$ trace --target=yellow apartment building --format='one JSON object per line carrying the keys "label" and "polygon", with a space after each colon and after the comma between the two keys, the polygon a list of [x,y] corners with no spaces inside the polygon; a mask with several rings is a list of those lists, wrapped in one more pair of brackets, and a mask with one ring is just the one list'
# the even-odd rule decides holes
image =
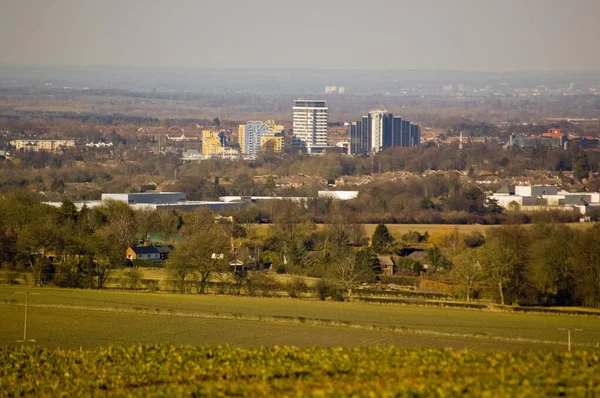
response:
{"label": "yellow apartment building", "polygon": [[223,146],[221,142],[221,139],[218,133],[208,130],[204,130],[202,134],[202,152],[204,156],[210,156],[219,155],[223,154]]}
{"label": "yellow apartment building", "polygon": [[283,148],[283,135],[276,134],[274,135],[265,135],[261,137],[261,147],[263,151],[267,148],[266,147],[267,143],[272,142],[273,142],[273,152],[277,152],[278,153],[282,152]]}
{"label": "yellow apartment building", "polygon": [[240,151],[242,154],[247,152],[246,151],[246,125],[239,125],[238,130],[238,142],[240,147]]}
{"label": "yellow apartment building", "polygon": [[267,120],[266,122],[260,121],[249,121],[244,125],[239,125],[238,132],[238,137],[241,154],[255,155],[263,149],[265,144],[270,141],[274,141],[274,152],[281,152],[283,148],[283,125],[277,125],[274,120]]}

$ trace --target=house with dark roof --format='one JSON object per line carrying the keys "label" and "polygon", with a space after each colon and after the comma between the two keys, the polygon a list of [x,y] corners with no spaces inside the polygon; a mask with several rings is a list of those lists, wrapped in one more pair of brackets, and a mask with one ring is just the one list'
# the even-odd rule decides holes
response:
{"label": "house with dark roof", "polygon": [[174,246],[172,245],[161,245],[159,246],[155,246],[156,248],[159,252],[160,256],[160,260],[168,260],[170,253],[174,250]]}
{"label": "house with dark roof", "polygon": [[126,251],[126,259],[130,261],[138,260],[161,261],[161,254],[157,247],[153,246],[137,246],[133,247],[129,247]]}

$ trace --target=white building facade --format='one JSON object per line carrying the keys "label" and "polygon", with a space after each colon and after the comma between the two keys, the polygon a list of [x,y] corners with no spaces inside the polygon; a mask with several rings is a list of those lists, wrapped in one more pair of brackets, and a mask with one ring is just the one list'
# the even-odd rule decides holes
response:
{"label": "white building facade", "polygon": [[293,145],[299,147],[305,147],[309,153],[322,153],[327,145],[327,137],[328,109],[326,101],[306,100],[295,100],[293,110]]}
{"label": "white building facade", "polygon": [[596,192],[575,192],[559,191],[556,186],[544,185],[536,185],[520,186],[516,185],[513,190],[509,187],[504,188],[489,197],[497,202],[502,207],[512,210],[520,209],[526,211],[559,210],[573,210],[585,214],[586,210],[595,207],[600,206],[600,193]]}
{"label": "white building facade", "polygon": [[377,152],[381,151],[384,146],[384,120],[388,114],[387,110],[374,110],[369,113],[371,117],[371,145],[372,151]]}

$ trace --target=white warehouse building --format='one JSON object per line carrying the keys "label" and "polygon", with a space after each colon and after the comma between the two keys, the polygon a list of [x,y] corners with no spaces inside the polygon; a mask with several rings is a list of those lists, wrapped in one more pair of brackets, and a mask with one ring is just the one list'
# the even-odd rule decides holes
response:
{"label": "white warehouse building", "polygon": [[491,199],[496,200],[499,205],[510,210],[516,209],[533,211],[544,210],[560,210],[577,211],[585,215],[586,209],[600,205],[600,193],[594,192],[575,192],[559,191],[556,186],[544,185],[534,185],[530,186],[505,186],[489,197]]}

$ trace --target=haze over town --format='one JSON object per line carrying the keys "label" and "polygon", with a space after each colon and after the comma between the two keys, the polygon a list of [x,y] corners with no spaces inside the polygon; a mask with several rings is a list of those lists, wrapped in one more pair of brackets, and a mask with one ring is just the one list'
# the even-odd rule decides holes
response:
{"label": "haze over town", "polygon": [[4,0],[0,17],[0,63],[23,65],[130,66],[228,68],[264,68],[448,70],[501,72],[514,71],[600,71],[600,59],[596,40],[600,33],[596,19],[600,12],[600,4],[594,0],[563,1],[559,0],[496,1],[492,0],[358,1],[349,3],[342,0],[307,0],[297,3],[272,0],[200,2],[184,0],[168,1],[156,0],[140,1],[98,0],[82,1]]}

